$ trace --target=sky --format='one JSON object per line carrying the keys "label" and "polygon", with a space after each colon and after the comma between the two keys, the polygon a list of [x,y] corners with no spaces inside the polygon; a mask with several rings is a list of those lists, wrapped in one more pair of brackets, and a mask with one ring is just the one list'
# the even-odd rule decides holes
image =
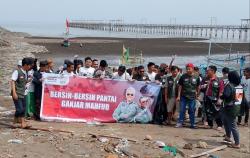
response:
{"label": "sky", "polygon": [[249,6],[250,0],[0,0],[0,24],[7,22],[11,23],[26,22],[58,23],[65,22],[66,17],[70,20],[103,20],[122,19],[126,22],[131,23],[158,23],[167,24],[171,23],[184,24],[210,24],[211,17],[215,17],[212,23],[223,24],[240,24],[240,19],[245,18],[250,18]]}

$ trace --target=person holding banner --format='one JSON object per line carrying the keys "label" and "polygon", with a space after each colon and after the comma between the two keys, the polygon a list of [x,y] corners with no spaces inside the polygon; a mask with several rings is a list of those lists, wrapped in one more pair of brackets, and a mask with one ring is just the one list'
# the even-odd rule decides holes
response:
{"label": "person holding banner", "polygon": [[140,65],[142,66],[138,66],[137,71],[137,73],[133,75],[133,78],[131,79],[134,79],[138,81],[150,81],[148,76],[145,72],[144,66]]}
{"label": "person holding banner", "polygon": [[118,71],[113,73],[113,78],[111,79],[125,80],[131,80],[131,79],[130,75],[126,72],[126,67],[121,65],[121,66],[118,67]]}
{"label": "person holding banner", "polygon": [[137,103],[134,102],[135,96],[135,89],[133,87],[129,87],[126,91],[125,95],[126,99],[124,101],[120,102],[118,106],[115,110],[113,114],[113,118],[118,122],[126,123],[133,122],[136,115],[138,106]]}
{"label": "person holding banner", "polygon": [[101,59],[99,68],[94,71],[94,73],[93,77],[96,78],[102,79],[105,78],[112,78],[113,74],[109,71],[107,70],[108,66],[107,62],[105,61],[107,60],[102,60]]}
{"label": "person holding banner", "polygon": [[34,90],[35,98],[35,110],[34,117],[36,120],[40,120],[40,112],[41,104],[42,92],[42,88],[43,74],[47,72],[49,72],[48,63],[47,61],[40,61],[40,69],[34,73],[32,83],[33,83],[35,88],[34,87],[35,92]]}
{"label": "person holding banner", "polygon": [[66,67],[66,71],[65,69],[61,74],[69,76],[74,76],[75,75],[74,72],[74,63],[70,61],[66,61],[65,63]]}
{"label": "person holding banner", "polygon": [[86,57],[85,60],[85,66],[80,68],[79,71],[79,76],[82,76],[92,78],[95,70],[92,66],[91,68],[92,64],[92,59],[90,57]]}

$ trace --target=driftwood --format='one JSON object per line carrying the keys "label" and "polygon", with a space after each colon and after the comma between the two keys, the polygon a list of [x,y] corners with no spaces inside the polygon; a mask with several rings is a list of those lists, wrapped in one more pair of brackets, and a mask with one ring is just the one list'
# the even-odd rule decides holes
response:
{"label": "driftwood", "polygon": [[[87,133],[90,135],[96,137],[104,137],[118,139],[124,139],[121,137],[115,136],[105,135],[99,134]],[[137,140],[125,138],[129,141],[134,142],[139,142]]]}
{"label": "driftwood", "polygon": [[22,128],[19,126],[12,125],[7,123],[1,122],[0,123],[2,125],[3,125],[7,126],[11,128],[18,128],[30,130],[37,130],[51,132],[60,132],[73,134],[74,132],[73,131],[69,131],[57,129],[52,129],[40,128],[32,127],[26,128]]}
{"label": "driftwood", "polygon": [[129,152],[128,150],[122,149],[121,148],[121,152],[127,156],[130,157],[140,158],[139,157],[137,154]]}
{"label": "driftwood", "polygon": [[189,156],[192,158],[196,158],[202,156],[207,155],[216,151],[222,150],[228,147],[226,146],[228,145],[221,145],[223,146],[219,146],[210,150],[208,150],[208,151],[193,155]]}

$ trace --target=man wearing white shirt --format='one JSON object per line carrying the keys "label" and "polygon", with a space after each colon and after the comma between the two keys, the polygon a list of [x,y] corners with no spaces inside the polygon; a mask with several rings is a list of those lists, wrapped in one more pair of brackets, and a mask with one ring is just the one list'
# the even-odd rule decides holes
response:
{"label": "man wearing white shirt", "polygon": [[25,118],[25,105],[26,107],[25,98],[25,88],[27,81],[28,83],[28,78],[27,71],[30,70],[31,67],[33,63],[32,63],[33,61],[28,58],[24,58],[22,61],[22,66],[21,68],[17,68],[13,73],[11,79],[11,91],[12,97],[15,105],[16,113],[15,111],[14,123],[21,123],[21,128],[25,128],[28,127],[25,121],[24,116]]}
{"label": "man wearing white shirt", "polygon": [[153,82],[155,81],[155,78],[156,74],[157,73],[153,72],[155,64],[153,62],[149,62],[147,66],[148,67],[148,71],[147,74],[149,78],[150,81]]}
{"label": "man wearing white shirt", "polygon": [[66,70],[65,70],[61,73],[64,75],[70,76],[74,76],[75,75],[74,72],[74,66],[73,62],[69,61],[68,60],[66,64],[67,66]]}
{"label": "man wearing white shirt", "polygon": [[131,80],[131,76],[126,72],[126,67],[121,65],[120,67],[119,65],[118,72],[113,73],[113,79],[124,80]]}
{"label": "man wearing white shirt", "polygon": [[80,68],[79,71],[79,76],[83,76],[92,78],[95,70],[92,66],[91,68],[92,64],[92,59],[90,57],[86,57],[85,60],[85,66]]}
{"label": "man wearing white shirt", "polygon": [[[244,96],[244,102],[241,106],[241,111],[245,116],[244,120],[244,124],[242,125],[247,126],[248,126],[249,113],[250,103],[250,67],[248,67],[244,69],[244,76],[242,78],[241,85],[243,86]],[[239,116],[238,119],[238,124],[241,124],[242,116]]]}

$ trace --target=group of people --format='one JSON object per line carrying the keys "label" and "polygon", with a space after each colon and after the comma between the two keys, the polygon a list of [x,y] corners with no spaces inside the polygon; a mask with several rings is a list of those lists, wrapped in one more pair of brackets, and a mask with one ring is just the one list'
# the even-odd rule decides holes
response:
{"label": "group of people", "polygon": [[[147,83],[153,82],[161,86],[161,92],[162,100],[160,106],[165,108],[164,115],[165,119],[162,123],[167,125],[171,125],[178,115],[176,126],[178,128],[182,127],[188,118],[190,121],[190,128],[196,128],[195,123],[196,115],[194,114],[198,113],[197,117],[201,117],[204,125],[213,128],[215,120],[217,125],[217,129],[220,130],[224,127],[226,134],[225,141],[231,141],[230,138],[232,132],[235,142],[233,147],[239,148],[239,133],[236,125],[242,124],[242,116],[245,114],[244,125],[248,126],[250,95],[250,67],[244,68],[244,75],[240,76],[238,72],[230,70],[226,67],[222,69],[223,77],[217,77],[217,67],[213,65],[209,65],[206,69],[206,73],[203,77],[199,71],[198,67],[191,63],[186,64],[184,70],[177,66],[173,65],[174,57],[168,66],[164,63],[157,65],[151,61],[147,65],[147,69],[142,65],[137,67],[127,68],[123,64],[116,68],[110,68],[106,60],[91,59],[91,57],[86,57],[83,61],[77,58],[73,61],[65,60],[63,66],[56,71],[53,69],[54,64],[52,59],[40,61],[39,67],[36,63],[37,60],[30,58],[24,58],[18,65],[11,78],[11,93],[16,109],[14,123],[21,123],[22,128],[29,127],[25,120],[25,116],[29,116],[31,109],[26,98],[30,99],[33,91],[34,97],[35,109],[33,109],[34,119],[40,119],[40,112],[42,91],[43,73],[57,73],[72,76],[79,76],[91,78],[124,80],[133,81],[143,81]],[[144,104],[147,99],[142,97],[138,106],[133,102],[134,96],[134,92],[133,88],[128,88],[126,92],[126,100],[120,103],[113,114],[113,118],[119,122],[139,122],[144,123],[152,121],[152,115]]]}

